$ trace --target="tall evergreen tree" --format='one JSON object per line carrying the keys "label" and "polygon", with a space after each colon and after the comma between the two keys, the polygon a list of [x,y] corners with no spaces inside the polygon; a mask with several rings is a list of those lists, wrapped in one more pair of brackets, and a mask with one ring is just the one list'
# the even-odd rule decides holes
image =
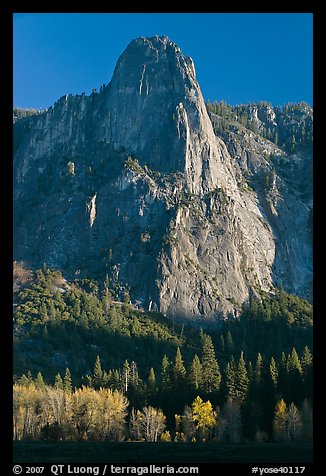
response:
{"label": "tall evergreen tree", "polygon": [[284,352],[282,352],[278,365],[278,384],[280,392],[284,399],[286,397],[287,387],[287,379],[288,375],[287,366],[287,360],[286,356]]}
{"label": "tall evergreen tree", "polygon": [[301,363],[295,348],[293,347],[291,352],[288,356],[287,363],[287,397],[288,401],[295,403],[301,403],[303,396],[303,387],[302,370]]}
{"label": "tall evergreen tree", "polygon": [[102,369],[101,362],[99,355],[97,355],[94,367],[92,379],[93,385],[95,389],[99,389],[102,385],[103,377],[103,373]]}
{"label": "tall evergreen tree", "polygon": [[72,391],[72,381],[71,374],[69,368],[66,368],[65,374],[64,377],[64,391],[67,393],[71,393]]}
{"label": "tall evergreen tree", "polygon": [[29,377],[24,374],[20,377],[20,378],[18,382],[19,384],[20,385],[24,387],[28,387],[32,385],[33,385],[33,378],[31,377]]}
{"label": "tall evergreen tree", "polygon": [[148,393],[149,397],[153,397],[156,393],[157,388],[156,387],[156,378],[154,369],[151,366],[149,373],[147,384]]}
{"label": "tall evergreen tree", "polygon": [[254,372],[254,377],[259,386],[260,385],[262,384],[263,376],[263,358],[260,352],[257,355]]}
{"label": "tall evergreen tree", "polygon": [[271,382],[275,392],[276,388],[277,390],[278,382],[278,371],[277,367],[276,362],[273,356],[272,355],[269,367],[269,377]]}
{"label": "tall evergreen tree", "polygon": [[302,372],[302,369],[300,360],[297,353],[296,349],[293,347],[291,352],[288,357],[287,362],[287,368],[288,372],[290,372],[294,369],[300,373],[301,376]]}
{"label": "tall evergreen tree", "polygon": [[215,391],[219,390],[221,382],[221,375],[218,362],[217,361],[213,344],[211,337],[207,335],[204,335],[202,347],[202,357],[201,361],[202,369],[202,377],[201,386],[202,390],[206,393],[211,393]]}
{"label": "tall evergreen tree", "polygon": [[312,399],[313,381],[313,356],[308,347],[306,346],[305,346],[301,360],[302,375],[305,395],[308,399]]}
{"label": "tall evergreen tree", "polygon": [[240,401],[244,401],[246,398],[248,393],[249,381],[245,362],[243,353],[242,351],[239,360],[237,364],[236,373],[235,388],[236,386],[236,398],[240,400]]}
{"label": "tall evergreen tree", "polygon": [[168,393],[171,387],[170,364],[170,363],[166,355],[164,355],[162,360],[161,369],[161,383],[162,391],[166,393],[167,391]]}
{"label": "tall evergreen tree", "polygon": [[258,352],[257,357],[255,364],[253,373],[253,377],[251,393],[251,398],[257,403],[261,402],[263,391],[264,366],[263,358],[260,352]]}
{"label": "tall evergreen tree", "polygon": [[33,378],[32,374],[30,370],[28,370],[27,375],[27,379],[31,385],[33,382]]}
{"label": "tall evergreen tree", "polygon": [[54,388],[58,390],[59,389],[63,389],[63,381],[61,376],[59,372],[55,377]]}
{"label": "tall evergreen tree", "polygon": [[128,304],[132,303],[131,302],[130,293],[129,295],[129,291],[130,290],[126,289],[123,294],[123,303]]}
{"label": "tall evergreen tree", "polygon": [[45,388],[45,384],[42,373],[40,372],[39,371],[35,380],[35,387],[40,389],[44,389]]}
{"label": "tall evergreen tree", "polygon": [[174,364],[172,372],[173,381],[173,385],[177,388],[185,383],[186,371],[185,367],[184,366],[183,360],[180,348],[178,346],[177,350]]}
{"label": "tall evergreen tree", "polygon": [[236,363],[234,358],[233,355],[228,363],[227,363],[225,371],[225,377],[226,397],[232,400],[236,398]]}
{"label": "tall evergreen tree", "polygon": [[272,356],[269,365],[267,362],[263,367],[263,376],[261,389],[260,396],[260,403],[262,411],[261,418],[261,426],[271,437],[272,435],[274,411],[278,396],[277,393],[277,387],[278,373],[276,364],[275,360]]}
{"label": "tall evergreen tree", "polygon": [[196,353],[193,360],[190,365],[188,378],[190,385],[192,389],[197,391],[201,385],[202,381],[202,366],[199,358]]}

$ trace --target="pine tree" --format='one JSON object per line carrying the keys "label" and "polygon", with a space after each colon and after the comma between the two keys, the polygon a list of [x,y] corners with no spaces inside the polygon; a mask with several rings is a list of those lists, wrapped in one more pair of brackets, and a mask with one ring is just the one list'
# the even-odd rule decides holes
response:
{"label": "pine tree", "polygon": [[284,352],[282,352],[278,365],[278,383],[280,392],[283,397],[287,396],[286,395],[287,385],[287,379],[288,375],[287,368],[287,359]]}
{"label": "pine tree", "polygon": [[225,380],[226,392],[226,396],[231,399],[235,399],[236,397],[236,363],[233,356],[232,356],[229,362],[227,363],[225,371]]}
{"label": "pine tree", "polygon": [[202,379],[201,386],[202,390],[206,393],[212,393],[220,388],[221,380],[221,375],[218,362],[217,361],[213,344],[211,337],[205,334],[204,336],[202,347],[202,357],[201,361],[202,369]]}
{"label": "pine tree", "polygon": [[101,365],[101,363],[99,355],[97,355],[94,367],[92,379],[93,385],[95,389],[99,389],[102,385],[103,373]]}
{"label": "pine tree", "polygon": [[260,425],[268,434],[272,435],[273,425],[274,411],[278,396],[277,388],[278,380],[278,372],[275,360],[272,356],[270,363],[263,366],[262,380],[262,384],[260,394],[260,398],[259,402],[261,409],[261,416]]}
{"label": "pine tree", "polygon": [[242,401],[246,399],[248,392],[249,381],[247,373],[246,366],[243,354],[243,352],[242,351],[237,365],[236,374],[236,398]]}
{"label": "pine tree", "polygon": [[54,388],[58,390],[61,389],[63,389],[63,381],[61,376],[59,372],[55,377],[55,379]]}
{"label": "pine tree", "polygon": [[66,368],[63,385],[64,385],[64,391],[67,393],[72,393],[72,381],[71,374],[69,368]]}
{"label": "pine tree", "polygon": [[274,358],[272,355],[271,360],[269,367],[269,374],[270,380],[273,386],[274,390],[276,390],[278,385],[278,371],[276,363]]}
{"label": "pine tree", "polygon": [[45,385],[43,377],[41,372],[38,372],[37,376],[35,380],[35,387],[40,389],[44,389],[45,387]]}
{"label": "pine tree", "polygon": [[183,361],[182,355],[179,346],[177,349],[174,366],[173,367],[172,375],[173,379],[173,385],[177,388],[178,388],[185,383],[186,372]]}
{"label": "pine tree", "polygon": [[201,385],[202,381],[202,366],[200,360],[196,354],[190,366],[189,371],[189,375],[188,379],[192,389],[196,390],[197,391]]}
{"label": "pine tree", "polygon": [[122,380],[121,373],[120,374],[119,370],[116,369],[112,371],[112,382],[115,387],[120,388],[121,388],[121,384]]}
{"label": "pine tree", "polygon": [[161,382],[162,390],[163,392],[168,393],[171,387],[170,367],[170,363],[166,355],[164,355],[162,360],[161,369]]}
{"label": "pine tree", "polygon": [[126,304],[130,304],[131,302],[130,293],[129,295],[129,290],[126,289],[123,294],[123,303]]}
{"label": "pine tree", "polygon": [[258,353],[254,369],[253,391],[253,397],[256,402],[258,402],[261,400],[263,388],[263,378],[264,370],[263,359],[262,354]]}
{"label": "pine tree", "polygon": [[313,383],[313,356],[308,347],[306,346],[305,346],[301,360],[302,375],[304,387],[304,393],[306,397],[311,399],[312,397]]}
{"label": "pine tree", "polygon": [[40,305],[39,311],[40,315],[40,319],[42,322],[46,322],[48,318],[47,308],[45,302],[41,302],[43,303]]}
{"label": "pine tree", "polygon": [[148,389],[150,396],[154,395],[156,392],[156,378],[154,369],[151,366],[149,373],[147,384]]}
{"label": "pine tree", "polygon": [[75,296],[75,301],[73,307],[72,314],[75,318],[79,319],[81,316],[81,306],[80,299],[76,297]]}
{"label": "pine tree", "polygon": [[291,352],[288,356],[287,361],[287,400],[296,403],[300,403],[303,397],[303,389],[302,370],[301,363],[295,348],[293,347]]}
{"label": "pine tree", "polygon": [[104,370],[103,369],[102,380],[102,387],[105,388],[109,386],[109,378],[108,373]]}
{"label": "pine tree", "polygon": [[30,370],[28,370],[27,375],[27,380],[31,383],[29,384],[33,384],[33,378],[32,374]]}
{"label": "pine tree", "polygon": [[292,372],[290,371],[294,370],[298,371],[301,375],[302,371],[301,363],[295,348],[293,346],[291,353],[292,354],[289,354],[287,362],[287,368],[288,372]]}
{"label": "pine tree", "polygon": [[305,346],[303,352],[301,359],[301,365],[303,374],[305,374],[305,369],[311,367],[313,362],[313,356],[311,352],[308,347],[309,346]]}
{"label": "pine tree", "polygon": [[254,374],[254,378],[257,386],[260,387],[261,387],[263,379],[263,358],[261,354],[262,353],[258,353],[255,365]]}
{"label": "pine tree", "polygon": [[28,378],[24,373],[20,378],[18,382],[20,386],[24,387],[28,387],[32,385],[33,385],[33,380],[32,378]]}

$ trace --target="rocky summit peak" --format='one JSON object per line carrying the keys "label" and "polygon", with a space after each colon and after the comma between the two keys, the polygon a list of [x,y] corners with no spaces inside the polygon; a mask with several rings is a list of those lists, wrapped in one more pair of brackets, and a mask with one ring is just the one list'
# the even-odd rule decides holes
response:
{"label": "rocky summit peak", "polygon": [[[287,130],[291,131],[291,147],[295,145],[292,118],[303,122],[298,110],[281,113],[269,108],[248,108],[223,117],[224,105],[209,116],[195,73],[193,61],[183,55],[179,47],[165,36],[134,39],[119,58],[111,82],[98,94],[64,97],[45,113],[23,116],[14,124],[14,259],[27,261],[36,267],[44,263],[61,269],[67,277],[95,277],[102,279],[108,274],[116,290],[130,289],[131,300],[148,309],[156,309],[172,317],[193,318],[211,318],[236,312],[251,294],[271,291],[274,285],[282,284],[286,290],[303,294],[309,288],[311,277],[311,191],[302,181],[309,180],[310,149],[287,152],[258,133],[266,129],[269,139],[278,132],[278,140],[287,141]],[[239,113],[251,119],[250,130],[239,122]],[[307,121],[299,130],[307,131]]]}
{"label": "rocky summit peak", "polygon": [[154,37],[150,38],[139,38],[131,42],[119,59],[110,86],[110,104],[116,105],[117,116],[112,117],[111,109],[104,135],[110,135],[116,148],[125,147],[141,161],[164,173],[179,172],[186,173],[187,187],[193,192],[204,192],[218,185],[217,177],[218,163],[221,156],[206,109],[200,88],[196,78],[192,59],[184,56],[179,48],[166,37]]}
{"label": "rocky summit peak", "polygon": [[131,43],[137,43],[142,41],[145,44],[149,44],[153,46],[154,47],[164,47],[164,48],[168,45],[173,46],[177,49],[179,49],[178,46],[165,35],[159,36],[160,35],[155,35],[151,37],[143,37],[143,36],[133,40],[132,41]]}
{"label": "rocky summit peak", "polygon": [[166,36],[160,36],[156,35],[152,37],[140,37],[131,41],[120,57],[117,63],[117,67],[119,67],[120,61],[125,59],[125,57],[134,58],[135,62],[143,61],[146,63],[166,61],[173,61],[173,56],[183,58],[182,53],[178,45],[177,45]]}

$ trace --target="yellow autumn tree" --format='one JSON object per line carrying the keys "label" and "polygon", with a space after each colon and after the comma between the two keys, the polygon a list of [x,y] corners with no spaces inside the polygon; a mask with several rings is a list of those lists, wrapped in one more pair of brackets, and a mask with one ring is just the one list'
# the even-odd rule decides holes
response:
{"label": "yellow autumn tree", "polygon": [[79,439],[108,440],[120,441],[124,438],[125,430],[125,420],[127,413],[128,400],[122,393],[117,390],[106,389],[100,388],[98,391],[92,388],[86,387],[82,387],[81,389],[77,389],[72,396],[72,413],[71,422],[76,431]]}
{"label": "yellow autumn tree", "polygon": [[46,387],[38,388],[34,382],[27,386],[18,384],[13,385],[13,421],[14,439],[39,439],[42,429],[48,422],[50,417],[46,407],[47,402],[46,393]]}
{"label": "yellow autumn tree", "polygon": [[277,402],[275,409],[274,415],[273,428],[274,440],[277,441],[285,441],[287,438],[287,433],[286,429],[287,425],[287,407],[285,402],[282,398],[281,400]]}
{"label": "yellow autumn tree", "polygon": [[210,401],[204,402],[198,395],[192,404],[192,415],[193,421],[197,430],[199,434],[199,438],[203,441],[205,441],[211,437],[213,430],[216,426],[217,422],[216,413],[213,409],[212,405]]}
{"label": "yellow autumn tree", "polygon": [[101,439],[107,439],[115,441],[122,441],[125,436],[125,421],[127,414],[127,409],[129,402],[123,393],[117,390],[105,389],[101,388],[98,392],[99,403],[97,417],[98,418],[97,425],[97,430]]}

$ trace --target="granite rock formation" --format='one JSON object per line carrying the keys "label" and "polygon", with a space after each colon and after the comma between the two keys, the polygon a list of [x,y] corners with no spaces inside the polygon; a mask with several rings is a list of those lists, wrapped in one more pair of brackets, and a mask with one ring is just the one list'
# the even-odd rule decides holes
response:
{"label": "granite rock formation", "polygon": [[311,220],[312,206],[311,171],[312,157],[310,149],[290,154],[260,134],[262,126],[278,127],[277,116],[272,107],[247,106],[256,127],[256,133],[235,121],[219,129],[219,116],[208,112],[198,83],[192,58],[184,57],[178,46],[166,37],[134,39],[118,60],[111,82],[89,96],[64,96],[45,112],[16,119],[14,130],[14,258],[36,267],[44,264],[60,268],[67,277],[92,276],[103,280],[107,273],[119,289],[129,288],[132,301],[145,308],[158,310],[174,318],[207,319],[236,315],[243,302],[263,290],[269,292],[281,284],[287,290],[306,297],[311,291],[312,267]]}

